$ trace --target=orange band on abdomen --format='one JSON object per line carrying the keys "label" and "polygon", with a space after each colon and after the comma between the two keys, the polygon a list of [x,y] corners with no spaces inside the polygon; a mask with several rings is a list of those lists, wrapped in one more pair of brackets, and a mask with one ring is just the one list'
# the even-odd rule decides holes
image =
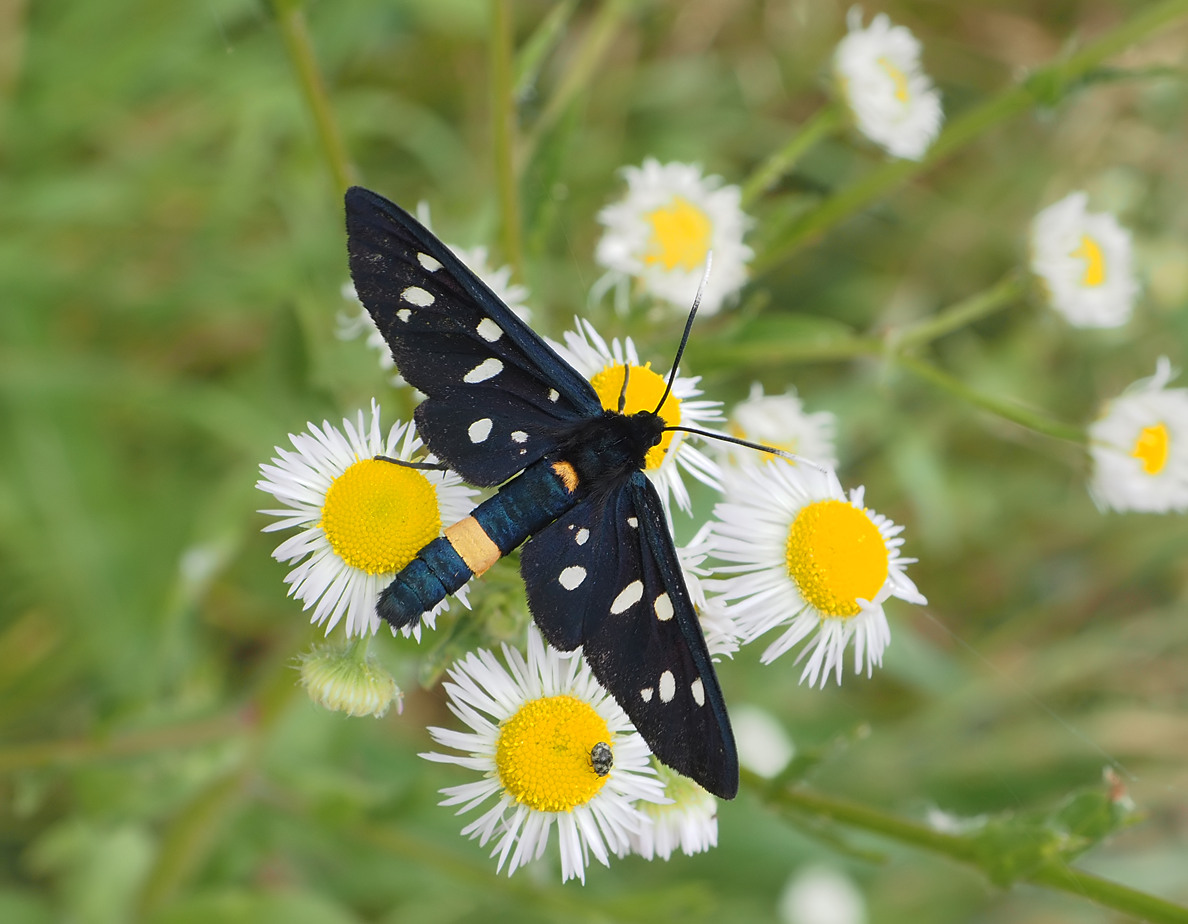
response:
{"label": "orange band on abdomen", "polygon": [[481,575],[502,557],[502,553],[473,516],[469,516],[444,530],[444,536],[475,576]]}

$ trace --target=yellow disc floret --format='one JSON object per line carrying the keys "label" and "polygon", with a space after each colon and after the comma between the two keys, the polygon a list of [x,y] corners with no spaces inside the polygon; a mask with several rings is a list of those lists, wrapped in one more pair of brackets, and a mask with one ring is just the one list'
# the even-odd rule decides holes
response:
{"label": "yellow disc floret", "polygon": [[501,786],[516,802],[541,812],[567,812],[590,801],[601,789],[610,775],[599,776],[591,762],[591,750],[600,742],[613,746],[613,740],[606,722],[590,704],[572,695],[563,694],[530,700],[501,725],[496,745],[495,762]]}
{"label": "yellow disc floret", "polygon": [[364,459],[353,464],[335,479],[326,493],[320,525],[332,548],[346,564],[370,574],[394,573],[407,565],[426,544],[439,535],[441,524],[436,492],[424,474],[414,469],[382,460]]}
{"label": "yellow disc floret", "polygon": [[801,510],[790,528],[786,546],[786,562],[788,571],[806,601],[825,617],[845,618],[857,615],[861,611],[857,599],[872,601],[887,579],[889,554],[885,542],[876,525],[865,512],[844,501],[831,499],[812,503]]}
{"label": "yellow disc floret", "polygon": [[1097,287],[1103,284],[1106,278],[1106,269],[1104,256],[1101,248],[1096,241],[1087,235],[1082,235],[1080,246],[1069,254],[1073,257],[1082,258],[1085,262],[1085,272],[1081,284],[1088,287]]}
{"label": "yellow disc floret", "polygon": [[1142,429],[1131,452],[1132,457],[1139,459],[1146,474],[1151,475],[1157,475],[1163,470],[1168,460],[1170,445],[1170,435],[1167,427],[1163,422]]}
{"label": "yellow disc floret", "polygon": [[[622,411],[626,416],[642,410],[655,411],[667,385],[666,380],[652,370],[649,363],[643,366],[614,364],[603,369],[590,379],[604,409],[618,411],[626,375],[627,385]],[[670,391],[659,411],[667,427],[679,425],[681,421],[680,400]],[[672,441],[673,433],[667,432],[662,435],[661,442],[649,450],[646,457],[646,468],[651,471],[659,467]]]}
{"label": "yellow disc floret", "polygon": [[907,78],[901,70],[897,67],[885,56],[877,58],[877,63],[890,78],[894,86],[894,95],[897,101],[904,103],[909,102],[910,97]]}
{"label": "yellow disc floret", "polygon": [[704,211],[680,196],[674,196],[669,205],[646,214],[645,218],[650,223],[652,230],[644,260],[648,266],[659,264],[666,270],[670,272],[678,267],[686,271],[695,270],[703,264],[710,248],[713,224]]}

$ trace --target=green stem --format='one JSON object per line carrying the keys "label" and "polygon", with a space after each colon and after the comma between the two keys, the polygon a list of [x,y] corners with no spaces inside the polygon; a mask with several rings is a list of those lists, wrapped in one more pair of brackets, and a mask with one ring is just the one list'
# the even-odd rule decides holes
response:
{"label": "green stem", "polygon": [[323,77],[317,63],[303,10],[297,0],[273,0],[273,6],[286,50],[295,70],[308,108],[312,116],[323,151],[338,191],[343,194],[352,183],[354,174],[331,106]]}
{"label": "green stem", "polygon": [[523,279],[521,222],[519,198],[519,188],[515,152],[516,114],[510,0],[493,0],[491,15],[491,107],[493,156],[498,196],[502,218],[501,231],[504,258],[511,267],[516,278]]}
{"label": "green stem", "polygon": [[998,416],[1027,428],[1054,438],[1084,445],[1087,437],[1081,428],[1068,425],[1018,404],[979,392],[927,362],[901,354],[895,358],[898,365],[924,380],[970,403]]}
{"label": "green stem", "polygon": [[1009,87],[976,108],[953,120],[920,161],[892,161],[876,169],[794,221],[781,233],[774,234],[773,243],[752,262],[751,271],[757,276],[778,266],[800,247],[863,208],[913,176],[924,171],[946,156],[962,148],[998,124],[1032,107],[1041,88],[1061,90],[1106,59],[1188,13],[1188,0],[1167,0],[1146,9],[1066,59],[1058,60],[1037,71],[1025,82]]}
{"label": "green stem", "polygon": [[531,130],[523,151],[524,159],[527,163],[541,140],[552,128],[566,111],[575,97],[588,86],[618,31],[621,22],[631,8],[630,0],[606,0],[594,18],[573,58],[573,63],[565,73],[548,99]]}
{"label": "green stem", "polygon": [[944,309],[931,317],[911,325],[897,332],[894,337],[894,343],[897,349],[904,349],[928,343],[980,320],[1018,300],[1025,293],[1025,283],[1020,273],[1012,271],[996,284]]}
{"label": "green stem", "polygon": [[[791,787],[767,781],[744,769],[743,781],[762,801],[789,814],[840,823],[936,854],[981,870],[975,850],[965,837],[936,831],[930,827],[865,806],[813,792],[802,787]],[[1101,905],[1158,924],[1185,924],[1188,920],[1188,909],[1156,897],[1072,868],[1062,863],[1054,863],[1021,878],[1025,881],[1088,899]]]}
{"label": "green stem", "polygon": [[821,109],[805,123],[783,148],[776,152],[754,171],[742,187],[741,206],[746,211],[764,193],[782,177],[792,170],[801,157],[821,140],[829,136],[843,123],[844,111],[840,106],[830,105]]}

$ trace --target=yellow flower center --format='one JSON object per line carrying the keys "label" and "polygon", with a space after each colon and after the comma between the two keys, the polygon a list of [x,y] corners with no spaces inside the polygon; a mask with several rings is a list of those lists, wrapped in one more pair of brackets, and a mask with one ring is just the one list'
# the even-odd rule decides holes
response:
{"label": "yellow flower center", "polygon": [[889,558],[886,545],[877,527],[866,513],[843,501],[832,499],[809,504],[800,511],[790,528],[786,546],[786,567],[805,600],[824,617],[845,618],[857,615],[860,611],[857,599],[872,601],[887,579]]}
{"label": "yellow flower center", "polygon": [[609,775],[599,777],[591,761],[591,751],[599,741],[614,746],[607,723],[588,703],[568,694],[529,700],[511,717],[502,723],[496,745],[495,761],[500,784],[517,802],[541,812],[567,812],[590,801],[601,789]]}
{"label": "yellow flower center", "polygon": [[710,247],[713,224],[705,212],[680,196],[674,196],[668,207],[656,210],[644,216],[652,225],[652,232],[644,262],[649,265],[661,264],[667,272],[679,266],[688,272],[702,266]]}
{"label": "yellow flower center", "polygon": [[[589,379],[604,409],[618,411],[625,376],[628,383],[622,413],[629,415],[642,410],[655,411],[667,385],[666,380],[651,369],[650,363],[643,366],[614,364],[604,368]],[[658,412],[667,426],[678,426],[681,421],[680,400],[670,391]],[[673,433],[666,432],[659,443],[648,451],[645,466],[649,471],[659,467],[672,441]]]}
{"label": "yellow flower center", "polygon": [[907,103],[910,99],[906,75],[885,56],[880,56],[876,63],[883,68],[894,84],[894,96],[900,103]]}
{"label": "yellow flower center", "polygon": [[1069,256],[1085,259],[1085,272],[1081,284],[1088,287],[1096,287],[1102,285],[1106,278],[1106,270],[1103,252],[1097,242],[1087,235],[1082,235],[1080,246],[1075,250]]}
{"label": "yellow flower center", "polygon": [[441,522],[436,493],[429,481],[420,471],[381,460],[365,459],[353,464],[335,479],[326,493],[320,525],[334,551],[347,565],[370,574],[394,573],[407,565],[426,544],[440,534]]}
{"label": "yellow flower center", "polygon": [[1158,475],[1166,465],[1170,447],[1170,435],[1167,427],[1163,422],[1155,425],[1143,428],[1138,437],[1131,453],[1132,457],[1141,460],[1144,471],[1150,475]]}

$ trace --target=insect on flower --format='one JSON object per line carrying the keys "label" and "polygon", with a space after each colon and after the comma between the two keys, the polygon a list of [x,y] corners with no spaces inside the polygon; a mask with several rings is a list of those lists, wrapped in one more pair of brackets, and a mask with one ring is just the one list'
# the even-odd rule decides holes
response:
{"label": "insect on flower", "polygon": [[346,193],[346,219],[351,272],[357,292],[387,342],[402,376],[429,397],[414,412],[419,435],[442,462],[473,484],[501,490],[419,552],[380,595],[376,611],[396,629],[418,624],[426,612],[523,543],[521,565],[530,611],[548,643],[565,652],[581,646],[595,676],[617,700],[659,759],[722,798],[733,798],[738,788],[738,761],[727,712],[695,610],[687,592],[660,498],[644,473],[646,455],[663,440],[667,425],[657,409],[623,413],[626,375],[617,408],[605,408],[591,384],[525,324],[443,244],[402,208],[357,186]]}

